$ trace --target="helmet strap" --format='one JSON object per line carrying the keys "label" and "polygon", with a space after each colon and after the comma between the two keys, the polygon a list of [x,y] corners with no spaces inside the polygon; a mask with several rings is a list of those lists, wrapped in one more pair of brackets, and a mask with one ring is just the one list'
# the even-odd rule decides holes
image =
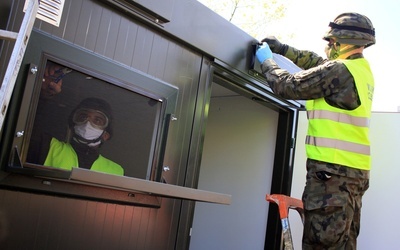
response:
{"label": "helmet strap", "polygon": [[338,59],[345,59],[354,54],[361,53],[363,52],[363,47],[361,47],[354,45],[347,45],[340,49]]}
{"label": "helmet strap", "polygon": [[375,36],[375,31],[374,29],[370,29],[359,27],[353,26],[341,25],[331,22],[330,21],[329,26],[334,29],[347,30],[352,31],[356,31],[372,35],[373,36]]}

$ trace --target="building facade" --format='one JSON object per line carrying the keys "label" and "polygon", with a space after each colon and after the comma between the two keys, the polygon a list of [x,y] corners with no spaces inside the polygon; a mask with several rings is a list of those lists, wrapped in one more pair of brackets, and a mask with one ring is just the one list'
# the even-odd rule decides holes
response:
{"label": "building facade", "polygon": [[[303,107],[298,103],[281,99],[273,94],[254,66],[254,45],[257,41],[195,0],[136,1],[65,0],[61,21],[58,27],[37,19],[28,44],[1,133],[0,210],[1,234],[0,240],[5,249],[189,249],[196,202],[209,202],[214,193],[190,193],[198,188],[209,111],[215,85],[269,110],[275,115],[273,132],[276,136],[268,139],[274,157],[265,167],[272,168],[271,175],[265,177],[271,185],[265,193],[290,193],[298,111]],[[81,99],[92,96],[106,99],[113,107],[113,138],[100,149],[108,157],[120,163],[125,168],[125,177],[79,171],[55,171],[29,159],[38,131],[50,132],[60,137],[66,137],[68,115]],[[42,99],[41,86],[47,65],[55,63],[67,69],[62,76],[62,91],[55,97]],[[0,5],[2,12],[0,23],[2,29],[17,31],[23,18],[24,0],[5,0]],[[278,249],[280,245],[280,225],[277,209],[271,205],[265,223],[265,249]],[[1,41],[0,72],[3,78],[13,47],[13,42]],[[152,183],[157,183],[156,191],[151,191]]]}

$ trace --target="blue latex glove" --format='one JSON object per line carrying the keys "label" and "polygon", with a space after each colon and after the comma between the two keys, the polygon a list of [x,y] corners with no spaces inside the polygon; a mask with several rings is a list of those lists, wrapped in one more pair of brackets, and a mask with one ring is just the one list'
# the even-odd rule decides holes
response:
{"label": "blue latex glove", "polygon": [[265,60],[273,58],[272,57],[272,52],[268,44],[264,42],[257,50],[256,52],[256,56],[257,58],[261,65]]}

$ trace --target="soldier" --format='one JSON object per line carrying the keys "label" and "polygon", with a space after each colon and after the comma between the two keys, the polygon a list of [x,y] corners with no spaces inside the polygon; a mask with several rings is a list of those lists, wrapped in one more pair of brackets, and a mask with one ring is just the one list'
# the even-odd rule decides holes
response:
{"label": "soldier", "polygon": [[[305,215],[303,238],[303,249],[356,249],[356,241],[360,228],[360,215],[362,196],[369,186],[369,173],[371,166],[369,134],[369,124],[374,86],[374,79],[368,62],[363,55],[363,49],[375,44],[375,31],[370,19],[363,15],[356,13],[343,13],[329,24],[330,29],[323,38],[328,42],[325,51],[328,59],[324,59],[313,52],[299,50],[285,44],[280,43],[275,37],[268,37],[262,40],[263,44],[256,52],[256,57],[260,61],[262,71],[274,93],[286,99],[301,100],[306,100],[306,107],[308,118],[308,130],[306,139],[307,167],[306,185],[302,197]],[[285,56],[304,70],[291,74],[277,65],[272,58],[272,52]]]}

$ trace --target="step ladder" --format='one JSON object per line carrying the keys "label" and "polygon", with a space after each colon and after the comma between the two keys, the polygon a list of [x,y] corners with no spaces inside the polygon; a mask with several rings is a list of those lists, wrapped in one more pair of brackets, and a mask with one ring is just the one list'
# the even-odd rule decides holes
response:
{"label": "step ladder", "polygon": [[5,117],[6,116],[10,100],[20,68],[25,52],[32,30],[35,20],[39,5],[39,0],[28,0],[27,6],[23,20],[18,33],[5,30],[0,30],[0,39],[4,40],[15,41],[14,47],[8,64],[0,90],[0,131],[2,130]]}
{"label": "step ladder", "polygon": [[281,194],[267,194],[265,199],[269,202],[278,205],[282,228],[283,243],[284,243],[283,250],[294,250],[290,226],[289,221],[289,209],[295,209],[299,214],[303,223],[304,223],[304,209],[302,200],[285,195]]}

